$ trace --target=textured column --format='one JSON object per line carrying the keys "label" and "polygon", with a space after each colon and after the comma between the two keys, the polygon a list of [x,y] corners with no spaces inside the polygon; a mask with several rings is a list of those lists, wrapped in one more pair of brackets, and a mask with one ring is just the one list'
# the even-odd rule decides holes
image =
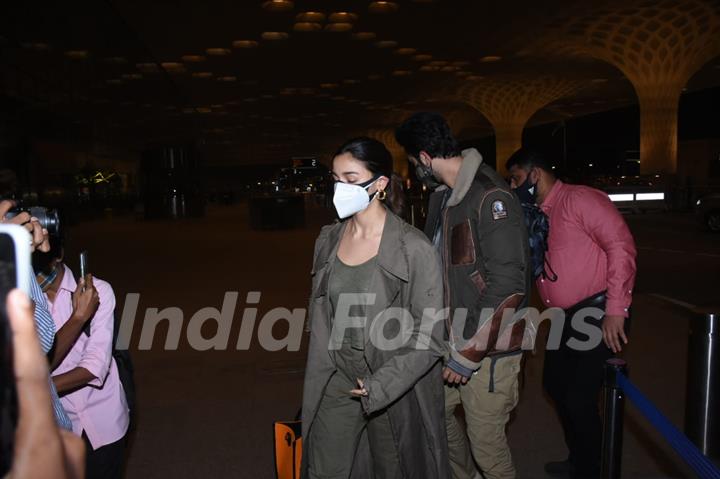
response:
{"label": "textured column", "polygon": [[511,154],[521,147],[523,130],[528,120],[539,110],[548,104],[578,90],[582,84],[574,80],[545,76],[545,77],[505,79],[491,79],[469,82],[458,90],[459,98],[475,108],[485,116],[494,127],[496,136],[496,167],[499,174],[506,175],[505,163]]}
{"label": "textured column", "polygon": [[679,96],[687,81],[705,64],[720,53],[720,5],[716,2],[697,0],[659,0],[650,2],[636,0],[623,3],[615,9],[600,10],[562,22],[562,36],[550,50],[587,55],[609,62],[622,71],[632,83],[638,96],[641,116],[640,160],[642,173],[675,173],[677,169],[677,118]]}
{"label": "textured column", "polygon": [[368,136],[384,143],[391,154],[393,158],[394,168],[394,172],[398,174],[403,178],[408,178],[408,161],[404,150],[395,139],[394,133],[394,129],[389,128],[387,129],[370,129],[367,134]]}

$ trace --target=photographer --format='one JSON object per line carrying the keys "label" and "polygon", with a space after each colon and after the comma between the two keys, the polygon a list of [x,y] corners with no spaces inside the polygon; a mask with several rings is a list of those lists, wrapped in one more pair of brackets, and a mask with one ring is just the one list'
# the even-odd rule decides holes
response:
{"label": "photographer", "polygon": [[[51,237],[51,250],[47,253],[36,253],[35,263],[38,273],[38,281],[44,283],[52,317],[59,331],[56,355],[52,360],[59,365],[53,371],[53,380],[61,396],[61,401],[71,420],[73,431],[84,438],[88,451],[86,465],[88,478],[113,478],[121,476],[125,447],[125,438],[129,423],[128,407],[115,362],[112,356],[115,298],[112,288],[107,282],[88,276],[77,283],[72,272],[63,262],[63,245],[60,237]],[[93,301],[85,296],[88,289],[97,289],[99,305],[94,311]],[[89,312],[94,312],[88,320],[84,319]]]}
{"label": "photographer", "polygon": [[[6,224],[14,224],[22,226],[28,230],[32,238],[31,250],[35,251],[46,252],[50,249],[47,230],[43,228],[37,218],[33,218],[26,212],[22,212],[7,219],[7,214],[16,207],[15,201],[3,200],[0,204],[0,222]],[[30,289],[31,298],[34,303],[34,318],[37,333],[44,353],[48,354],[52,351],[55,338],[55,326],[47,307],[46,300],[37,282],[31,281]],[[54,384],[50,381],[50,391],[53,408],[56,420],[61,427],[67,430],[72,430],[72,425],[58,397]]]}

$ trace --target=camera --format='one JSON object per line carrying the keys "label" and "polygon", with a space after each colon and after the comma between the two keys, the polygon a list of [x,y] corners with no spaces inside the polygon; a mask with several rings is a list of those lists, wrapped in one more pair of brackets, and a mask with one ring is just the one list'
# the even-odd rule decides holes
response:
{"label": "camera", "polygon": [[47,208],[40,206],[34,206],[30,207],[17,207],[7,212],[5,216],[8,220],[23,212],[27,212],[32,217],[37,218],[41,226],[48,231],[49,235],[55,236],[59,236],[60,228],[60,220],[57,210]]}

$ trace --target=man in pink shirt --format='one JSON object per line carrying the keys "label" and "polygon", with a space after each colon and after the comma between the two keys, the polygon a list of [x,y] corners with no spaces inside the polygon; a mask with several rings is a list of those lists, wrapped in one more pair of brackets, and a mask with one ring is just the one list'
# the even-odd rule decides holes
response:
{"label": "man in pink shirt", "polygon": [[[86,288],[96,288],[99,301],[97,309],[88,322],[90,328],[74,327],[75,335],[71,346],[61,353],[65,356],[58,359],[59,365],[54,369],[52,379],[61,397],[62,404],[72,422],[73,432],[84,438],[87,448],[87,478],[121,478],[125,447],[125,438],[129,424],[129,414],[126,399],[112,353],[115,299],[111,286],[106,282],[88,275]],[[50,260],[45,272],[39,279],[47,281],[48,276],[54,279],[44,288],[52,317],[58,330],[75,320],[74,310],[79,299],[77,291],[78,285],[71,270],[62,263],[62,248],[57,245],[61,241],[53,237]]]}
{"label": "man in pink shirt", "polygon": [[[636,251],[633,238],[624,220],[605,193],[590,187],[566,184],[556,178],[548,161],[537,153],[520,148],[505,164],[511,175],[511,185],[525,207],[539,206],[538,216],[545,216],[549,225],[544,262],[540,260],[535,282],[545,307],[561,307],[566,313],[561,343],[558,349],[546,349],[543,383],[546,390],[555,403],[562,425],[570,455],[566,461],[548,463],[544,470],[553,475],[577,478],[600,478],[601,425],[598,402],[603,376],[603,365],[614,353],[618,353],[628,341],[625,329],[625,321],[629,314],[636,271]],[[584,317],[584,323],[602,329],[602,342],[599,333],[593,345],[593,337],[576,330],[571,325],[573,314],[586,307],[596,307],[606,312],[603,318]],[[570,346],[584,343],[582,350]]]}

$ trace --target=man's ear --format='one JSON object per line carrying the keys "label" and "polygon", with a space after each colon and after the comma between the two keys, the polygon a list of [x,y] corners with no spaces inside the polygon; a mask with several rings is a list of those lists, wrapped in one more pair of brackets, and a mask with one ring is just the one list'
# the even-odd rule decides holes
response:
{"label": "man's ear", "polygon": [[428,167],[431,167],[432,161],[432,159],[430,155],[425,151],[420,151],[418,160],[424,165]]}

